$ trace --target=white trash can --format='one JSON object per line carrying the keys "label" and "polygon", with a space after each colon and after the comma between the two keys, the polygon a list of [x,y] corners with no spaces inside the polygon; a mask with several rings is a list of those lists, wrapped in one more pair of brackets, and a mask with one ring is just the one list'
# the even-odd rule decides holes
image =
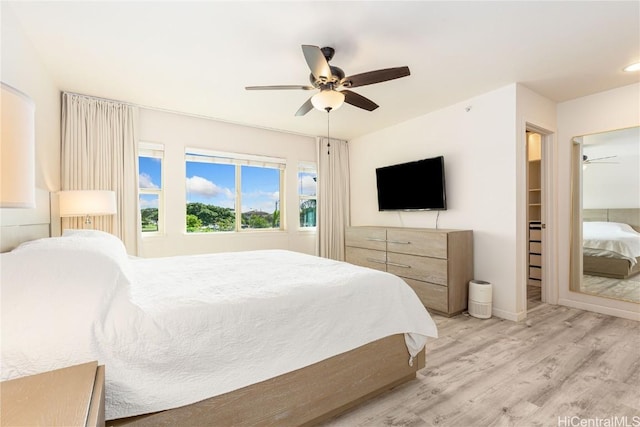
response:
{"label": "white trash can", "polygon": [[492,313],[492,286],[489,282],[478,280],[471,280],[469,284],[468,311],[470,315],[477,318],[486,319],[491,317]]}

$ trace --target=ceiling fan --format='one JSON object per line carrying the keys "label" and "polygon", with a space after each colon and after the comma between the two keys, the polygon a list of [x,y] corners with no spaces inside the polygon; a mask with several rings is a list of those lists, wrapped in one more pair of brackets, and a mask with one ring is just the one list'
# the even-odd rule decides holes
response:
{"label": "ceiling fan", "polygon": [[617,164],[620,162],[613,162],[601,161],[604,160],[609,159],[617,157],[616,155],[602,157],[591,159],[586,155],[582,156],[583,161],[583,165],[592,164]]}
{"label": "ceiling fan", "polygon": [[302,50],[306,61],[311,71],[310,78],[311,85],[283,85],[261,86],[246,86],[245,90],[309,90],[320,89],[320,92],[308,99],[298,110],[295,115],[301,117],[315,107],[320,110],[330,111],[339,108],[344,101],[349,104],[368,111],[372,111],[379,107],[376,103],[365,97],[348,89],[351,88],[373,84],[404,77],[410,75],[410,71],[407,66],[383,69],[367,72],[346,77],[344,71],[336,66],[329,65],[329,61],[333,58],[335,51],[332,47],[320,47],[309,45],[302,45]]}

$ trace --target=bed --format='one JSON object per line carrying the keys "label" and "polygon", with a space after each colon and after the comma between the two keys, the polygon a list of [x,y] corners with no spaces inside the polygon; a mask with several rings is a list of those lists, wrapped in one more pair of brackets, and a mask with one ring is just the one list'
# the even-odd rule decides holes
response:
{"label": "bed", "polygon": [[584,220],[583,225],[583,273],[589,275],[625,279],[640,273],[640,234],[630,225],[626,223],[607,221],[593,221]]}
{"label": "bed", "polygon": [[413,291],[397,276],[335,261],[287,251],[272,250],[152,259],[128,258],[120,240],[106,233],[81,230],[65,232],[63,237],[40,239],[22,244],[12,251],[1,255],[2,315],[1,380],[5,380],[93,360],[106,365],[106,418],[109,425],[297,425],[325,419],[368,398],[415,377],[415,371],[424,365],[424,347],[427,337],[438,336],[435,324]]}

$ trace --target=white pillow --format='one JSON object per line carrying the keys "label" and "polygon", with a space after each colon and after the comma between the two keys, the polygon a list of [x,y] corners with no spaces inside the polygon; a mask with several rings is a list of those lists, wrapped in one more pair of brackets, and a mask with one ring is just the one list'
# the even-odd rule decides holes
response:
{"label": "white pillow", "polygon": [[130,273],[131,265],[123,242],[117,237],[108,233],[97,230],[65,230],[62,237],[45,238],[23,243],[11,252],[31,254],[35,258],[41,259],[55,253],[71,260],[79,260],[85,257],[103,258],[115,264],[115,268],[119,269],[128,280],[132,277]]}
{"label": "white pillow", "polygon": [[621,231],[626,232],[636,233],[634,229],[629,225],[624,223],[610,222],[593,221],[589,222],[583,222],[583,230],[595,231],[600,232],[617,232]]}
{"label": "white pillow", "polygon": [[80,235],[40,239],[24,243],[11,252],[0,254],[0,286],[2,298],[0,302],[0,313],[2,325],[2,345],[0,349],[0,379],[7,379],[97,359],[95,348],[100,343],[96,341],[114,308],[129,304],[130,296],[129,264],[123,244],[114,236],[84,237]]}
{"label": "white pillow", "polygon": [[[124,245],[120,239],[116,236],[107,232],[99,230],[87,229],[65,229],[63,232],[62,237],[78,237],[85,238],[100,239],[113,242],[116,242],[124,248]],[[125,250],[126,253],[126,247]]]}

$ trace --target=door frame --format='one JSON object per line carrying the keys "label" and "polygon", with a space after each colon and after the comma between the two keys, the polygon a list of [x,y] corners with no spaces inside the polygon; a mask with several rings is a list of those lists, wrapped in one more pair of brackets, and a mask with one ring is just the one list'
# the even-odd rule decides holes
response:
{"label": "door frame", "polygon": [[[528,131],[537,133],[541,135],[541,199],[542,206],[541,211],[541,220],[544,225],[542,232],[542,280],[541,299],[543,303],[557,304],[558,300],[557,259],[557,203],[556,199],[557,169],[557,145],[555,141],[555,133],[532,123],[526,122],[524,131],[525,151],[527,142],[526,133]],[[526,314],[527,298],[528,269],[525,269],[524,276],[521,281],[524,287],[523,292],[525,312]],[[525,223],[520,226],[525,228],[527,235],[524,256],[528,259],[528,225],[525,214]],[[524,168],[528,171],[528,153],[524,153]],[[524,200],[524,209],[528,209],[528,193]]]}

